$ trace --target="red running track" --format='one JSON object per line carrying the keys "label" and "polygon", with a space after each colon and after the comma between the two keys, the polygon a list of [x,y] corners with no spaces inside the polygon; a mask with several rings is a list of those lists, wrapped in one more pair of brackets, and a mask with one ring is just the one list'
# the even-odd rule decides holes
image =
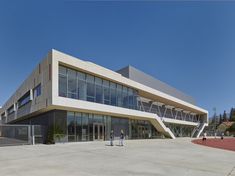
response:
{"label": "red running track", "polygon": [[206,146],[216,148],[228,150],[235,151],[235,138],[225,138],[222,140],[219,138],[214,139],[212,138],[207,138],[207,140],[203,141],[201,140],[203,139],[198,139],[192,140],[193,143]]}

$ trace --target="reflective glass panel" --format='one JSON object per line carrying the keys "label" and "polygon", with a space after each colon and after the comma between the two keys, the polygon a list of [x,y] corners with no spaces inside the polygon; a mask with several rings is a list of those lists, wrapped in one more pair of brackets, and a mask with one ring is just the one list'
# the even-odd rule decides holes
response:
{"label": "reflective glass panel", "polygon": [[88,141],[89,133],[88,123],[88,119],[89,115],[86,113],[82,113],[82,141]]}
{"label": "reflective glass panel", "polygon": [[77,98],[77,82],[76,71],[69,69],[68,70],[68,97],[71,98]]}
{"label": "reflective glass panel", "polygon": [[75,113],[76,123],[76,137],[77,141],[81,141],[82,139],[82,114],[80,113]]}
{"label": "reflective glass panel", "polygon": [[75,123],[74,112],[68,112],[67,115],[67,123],[68,137],[68,141],[70,142],[75,141]]}

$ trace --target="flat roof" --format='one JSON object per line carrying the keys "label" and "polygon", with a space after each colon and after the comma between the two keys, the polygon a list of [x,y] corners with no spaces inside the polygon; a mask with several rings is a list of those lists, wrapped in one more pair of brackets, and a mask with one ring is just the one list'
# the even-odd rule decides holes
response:
{"label": "flat roof", "polygon": [[140,83],[155,89],[165,93],[172,96],[180,99],[195,105],[195,99],[192,97],[186,94],[167,84],[140,70],[132,66],[129,65],[117,71],[119,73],[128,78],[132,80]]}

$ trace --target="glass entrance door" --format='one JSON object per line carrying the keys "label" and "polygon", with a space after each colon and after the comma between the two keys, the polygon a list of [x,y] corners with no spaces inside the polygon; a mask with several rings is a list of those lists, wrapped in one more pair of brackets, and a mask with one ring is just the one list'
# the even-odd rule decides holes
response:
{"label": "glass entrance door", "polygon": [[138,136],[141,140],[142,139],[148,138],[148,130],[146,126],[138,126]]}
{"label": "glass entrance door", "polygon": [[93,126],[93,140],[101,140],[99,141],[103,140],[102,141],[104,140],[105,132],[105,128],[103,124],[99,123],[94,123]]}

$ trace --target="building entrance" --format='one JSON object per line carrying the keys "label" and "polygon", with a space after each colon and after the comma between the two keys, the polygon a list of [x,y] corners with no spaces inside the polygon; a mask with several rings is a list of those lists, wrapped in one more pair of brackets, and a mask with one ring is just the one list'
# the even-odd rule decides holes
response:
{"label": "building entrance", "polygon": [[94,123],[93,126],[93,140],[96,141],[101,141],[105,140],[105,126],[101,123]]}
{"label": "building entrance", "polygon": [[148,134],[149,132],[147,127],[145,126],[138,126],[138,137],[139,139],[143,139],[148,138]]}

